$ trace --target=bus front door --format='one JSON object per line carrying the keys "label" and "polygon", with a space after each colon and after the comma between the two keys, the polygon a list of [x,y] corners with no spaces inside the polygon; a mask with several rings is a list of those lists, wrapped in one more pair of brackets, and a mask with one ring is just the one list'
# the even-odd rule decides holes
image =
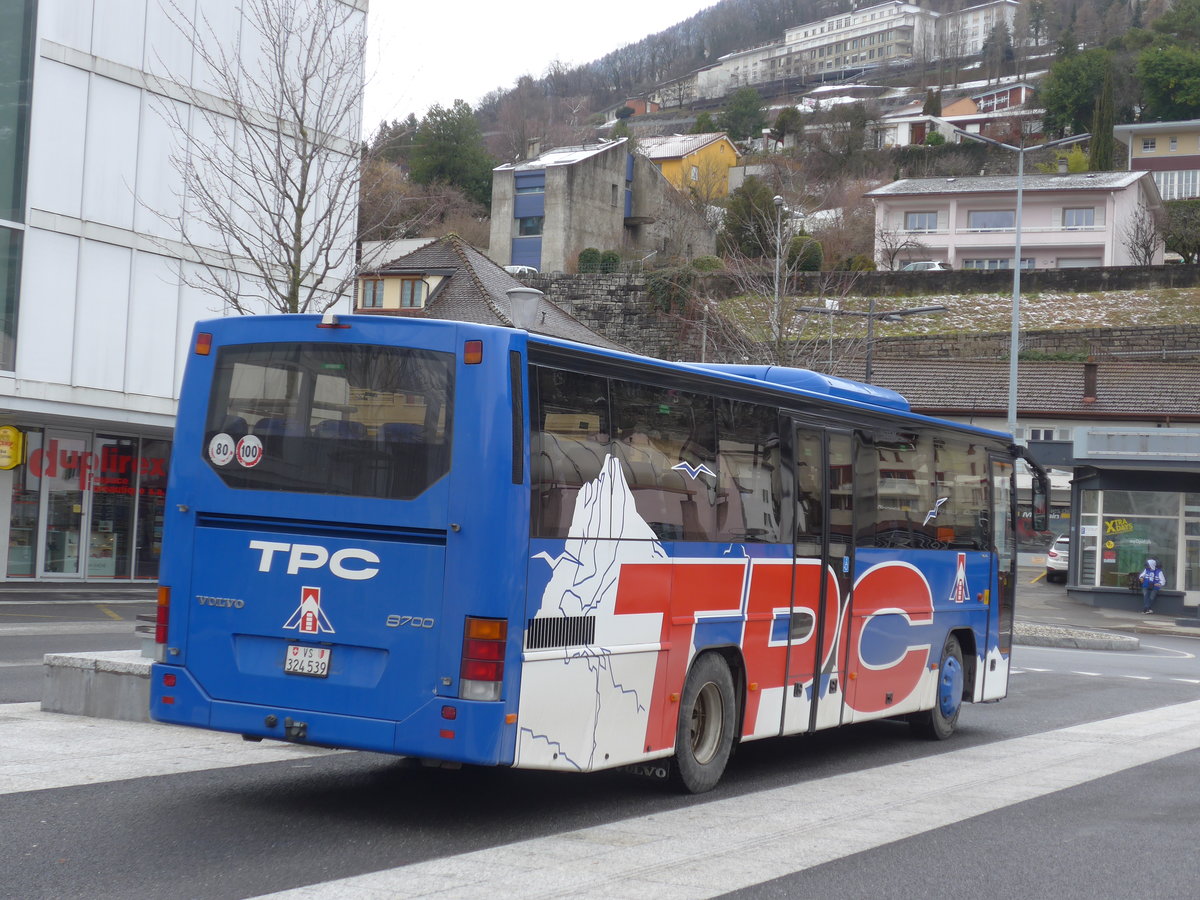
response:
{"label": "bus front door", "polygon": [[996,586],[996,592],[990,603],[982,696],[983,700],[1001,699],[1007,695],[1008,675],[1011,652],[1017,567],[1016,516],[1013,489],[1013,461],[993,456],[990,459],[990,521],[995,571],[990,582]]}
{"label": "bus front door", "polygon": [[851,443],[849,435],[793,424],[794,509],[794,551],[795,561],[783,733],[799,733],[839,723],[841,708],[835,650],[839,634],[839,610],[848,595],[852,572],[850,519],[852,490]]}

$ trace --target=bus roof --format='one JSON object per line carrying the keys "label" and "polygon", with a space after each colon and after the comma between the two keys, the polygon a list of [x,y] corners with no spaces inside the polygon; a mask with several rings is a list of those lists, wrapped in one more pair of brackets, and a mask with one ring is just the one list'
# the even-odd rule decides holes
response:
{"label": "bus roof", "polygon": [[[799,368],[767,365],[729,364],[671,361],[529,332],[528,339],[533,344],[571,353],[584,353],[595,357],[726,379],[735,382],[751,382],[799,395],[866,410],[896,414],[913,421],[940,425],[1010,441],[1012,437],[1004,432],[928,416],[913,412],[907,400],[896,391],[848,379]],[[206,320],[197,323],[196,330],[244,332],[261,328],[259,340],[290,340],[281,335],[276,326],[285,322],[292,325],[313,325],[323,321],[320,315],[300,314],[237,317]],[[335,318],[340,322],[375,328],[439,328],[449,326],[500,331],[513,334],[514,330],[506,327],[427,318],[401,318],[371,315],[346,315],[338,313]]]}

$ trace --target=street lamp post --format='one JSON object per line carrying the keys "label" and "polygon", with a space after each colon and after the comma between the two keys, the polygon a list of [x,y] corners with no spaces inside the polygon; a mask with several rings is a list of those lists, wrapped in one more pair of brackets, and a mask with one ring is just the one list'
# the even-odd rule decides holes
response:
{"label": "street lamp post", "polygon": [[906,316],[938,313],[948,311],[945,305],[934,305],[895,310],[875,311],[875,298],[871,297],[869,309],[865,312],[833,308],[800,306],[796,307],[796,312],[830,314],[832,323],[832,316],[839,315],[866,318],[867,322],[865,373],[864,381],[868,384],[872,383],[873,367],[874,323],[877,320],[895,322]]}
{"label": "street lamp post", "polygon": [[1076,135],[1032,146],[1013,146],[985,136],[956,128],[955,132],[963,137],[1018,153],[1018,164],[1016,188],[1015,231],[1010,345],[1009,382],[1007,413],[1007,429],[1015,437],[1017,425],[1017,397],[1020,314],[1022,218],[1024,163],[1025,153],[1033,151],[1076,143],[1089,139],[1091,134]]}
{"label": "street lamp post", "polygon": [[782,238],[781,217],[784,200],[783,196],[775,195],[773,201],[776,211],[776,243],[774,281],[774,300],[772,310],[772,336],[777,349],[781,338],[782,322],[780,296],[780,284],[782,249]]}

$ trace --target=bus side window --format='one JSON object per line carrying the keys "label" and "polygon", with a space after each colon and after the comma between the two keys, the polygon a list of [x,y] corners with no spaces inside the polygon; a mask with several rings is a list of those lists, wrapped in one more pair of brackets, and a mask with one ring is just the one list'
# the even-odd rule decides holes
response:
{"label": "bus side window", "polygon": [[780,522],[782,506],[782,478],[777,412],[774,408],[722,399],[717,401],[719,463],[721,472],[720,525],[716,538],[722,541],[775,543],[781,541]]}
{"label": "bus side window", "polygon": [[939,437],[934,438],[935,462],[935,503],[939,504],[932,512],[932,521],[936,523],[937,539],[945,545],[957,549],[987,550],[989,546],[987,511],[988,506],[987,455],[982,446],[959,437]]}
{"label": "bus side window", "polygon": [[661,540],[703,541],[716,539],[716,502],[719,477],[712,397],[660,386],[621,381],[612,381],[613,415],[619,438],[614,444],[614,454],[620,457],[638,512]]}
{"label": "bus side window", "polygon": [[934,456],[931,435],[914,432],[879,432],[861,436],[862,443],[856,459],[856,491],[861,502],[856,505],[860,513],[857,546],[931,549],[939,547],[937,527],[931,514],[936,511],[933,480]]}
{"label": "bus side window", "polygon": [[533,397],[531,447],[531,530],[535,537],[567,537],[580,488],[598,477],[611,447],[609,432],[608,383],[604,377],[537,367],[531,381]]}

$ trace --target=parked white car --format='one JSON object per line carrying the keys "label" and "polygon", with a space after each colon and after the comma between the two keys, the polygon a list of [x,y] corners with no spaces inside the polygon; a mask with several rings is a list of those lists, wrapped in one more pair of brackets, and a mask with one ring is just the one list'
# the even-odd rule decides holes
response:
{"label": "parked white car", "polygon": [[510,274],[515,275],[538,274],[538,269],[534,267],[525,265],[510,265],[504,266],[504,270]]}
{"label": "parked white car", "polygon": [[950,270],[953,268],[947,263],[929,260],[911,261],[900,268],[900,271],[927,271]]}
{"label": "parked white car", "polygon": [[1058,537],[1048,549],[1046,555],[1046,582],[1060,581],[1066,583],[1068,575],[1069,547],[1070,543],[1069,536],[1064,534]]}

